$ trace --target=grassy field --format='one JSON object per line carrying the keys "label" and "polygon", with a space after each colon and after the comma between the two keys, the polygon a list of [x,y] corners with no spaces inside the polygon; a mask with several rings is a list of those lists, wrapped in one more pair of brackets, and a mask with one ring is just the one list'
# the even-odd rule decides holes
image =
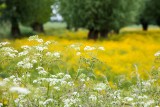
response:
{"label": "grassy field", "polygon": [[[160,29],[156,27],[151,26],[148,32],[141,31],[140,27],[134,26],[123,28],[119,34],[109,34],[109,38],[105,40],[98,39],[97,41],[87,40],[87,30],[81,29],[77,32],[65,30],[65,23],[60,24],[56,23],[55,24],[47,23],[45,26],[46,33],[38,36],[27,37],[19,39],[5,39],[3,35],[2,43],[0,43],[0,75],[1,79],[0,84],[0,107],[7,107],[5,106],[14,107],[55,107],[127,107],[160,107],[160,55]],[[31,29],[22,27],[23,32],[30,30],[32,34]],[[4,35],[9,34],[3,32]]]}

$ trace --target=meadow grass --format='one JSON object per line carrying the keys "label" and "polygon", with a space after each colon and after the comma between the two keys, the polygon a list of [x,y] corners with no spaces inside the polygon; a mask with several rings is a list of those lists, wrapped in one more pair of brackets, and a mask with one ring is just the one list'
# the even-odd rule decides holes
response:
{"label": "meadow grass", "polygon": [[86,40],[88,31],[81,29],[77,32],[65,30],[58,35],[57,33],[50,35],[39,34],[39,37],[35,35],[28,38],[9,40],[5,39],[0,44],[0,71],[0,106],[4,107],[8,106],[9,107],[131,107],[129,106],[138,107],[160,107],[160,56],[160,39],[159,35],[160,33],[159,29],[150,30],[146,32],[134,30],[130,31],[126,29],[122,29],[121,34],[110,34],[108,40],[97,40],[99,41]]}

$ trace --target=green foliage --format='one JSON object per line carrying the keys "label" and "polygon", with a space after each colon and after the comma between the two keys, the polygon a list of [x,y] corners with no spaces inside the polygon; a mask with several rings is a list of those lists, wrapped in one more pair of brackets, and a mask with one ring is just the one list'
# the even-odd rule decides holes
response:
{"label": "green foliage", "polygon": [[1,0],[0,3],[0,17],[1,19],[3,9],[7,7],[6,6]]}
{"label": "green foliage", "polygon": [[33,0],[35,1],[31,0],[21,0],[21,1],[19,0],[18,2],[19,4],[17,10],[20,16],[20,19],[23,24],[29,25],[35,22],[43,24],[44,23],[48,21],[49,21],[49,19],[51,15],[51,5],[53,4],[54,0]]}
{"label": "green foliage", "polygon": [[152,10],[151,14],[152,13],[154,18],[155,18],[157,24],[160,25],[160,2],[157,0],[152,0],[152,4],[151,8],[152,6],[151,12]]}
{"label": "green foliage", "polygon": [[1,17],[1,23],[3,19],[4,20],[8,20],[12,17],[14,16],[18,17],[16,16],[18,15],[16,11],[16,6],[14,5],[18,3],[17,2],[16,0],[1,0],[0,3],[0,10],[1,14],[0,19]]}
{"label": "green foliage", "polygon": [[[45,22],[49,21],[49,20],[51,13],[51,5],[53,4],[54,0],[33,0],[35,1],[27,0],[0,0],[0,16],[1,20],[0,22],[6,21],[6,20],[10,22],[11,24],[11,30],[12,36],[17,37],[21,34],[20,31],[19,26],[19,22],[20,22],[25,25],[29,25],[30,26],[36,23],[37,25],[42,26]],[[42,30],[44,29],[42,28],[41,28]]]}
{"label": "green foliage", "polygon": [[143,7],[143,10],[140,16],[140,20],[146,21],[148,24],[155,24],[160,25],[160,4],[158,0],[146,0],[145,4],[141,7]]}
{"label": "green foliage", "polygon": [[51,5],[53,4],[54,0],[33,0],[35,1],[29,0],[5,0],[2,2],[1,0],[0,7],[1,11],[3,7],[3,15],[5,19],[10,19],[11,17],[15,17],[20,21],[25,24],[29,24],[35,22],[35,21],[40,23],[44,23],[48,21],[50,17],[51,13]]}
{"label": "green foliage", "polygon": [[146,0],[144,4],[142,6],[142,10],[139,17],[141,23],[145,22],[149,24],[151,24],[155,23],[155,19],[153,15],[152,14],[153,8],[154,8],[153,4],[153,0]]}
{"label": "green foliage", "polygon": [[64,18],[64,19],[68,24],[69,26],[77,28],[81,27],[89,29],[102,30],[110,30],[108,31],[120,29],[121,27],[125,26],[134,22],[140,7],[142,0],[137,0],[136,2],[133,0],[125,1],[127,0],[94,0],[96,1],[90,0],[83,0],[79,1],[75,0],[60,0],[60,12]]}

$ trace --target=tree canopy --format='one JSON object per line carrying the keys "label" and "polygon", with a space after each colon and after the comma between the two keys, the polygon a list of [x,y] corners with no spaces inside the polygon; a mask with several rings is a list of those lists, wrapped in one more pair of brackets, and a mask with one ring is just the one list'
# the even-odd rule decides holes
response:
{"label": "tree canopy", "polygon": [[1,0],[0,2],[1,6],[2,4],[5,5],[5,8],[1,9],[1,13],[0,11],[1,15],[2,13],[1,17],[2,19],[10,21],[12,26],[11,25],[11,30],[12,36],[19,36],[20,34],[19,23],[23,23],[21,24],[32,26],[33,29],[36,30],[38,29],[36,28],[40,26],[40,28],[37,28],[41,30],[43,26],[42,26],[45,22],[49,21],[51,14],[51,5],[53,4],[54,0]]}
{"label": "tree canopy", "polygon": [[160,2],[157,0],[146,0],[144,5],[142,5],[143,9],[141,12],[140,17],[139,15],[139,20],[142,25],[143,29],[143,30],[147,30],[150,23],[151,24],[152,24],[160,26]]}
{"label": "tree canopy", "polygon": [[43,30],[43,28],[38,28],[36,27],[40,27],[38,26],[42,27],[42,25],[46,22],[50,20],[51,14],[52,11],[51,6],[54,2],[54,0],[21,0],[23,1],[18,1],[20,5],[18,7],[17,11],[18,11],[20,15],[20,19],[23,24],[28,25],[33,27],[33,29],[39,31]]}
{"label": "tree canopy", "polygon": [[65,21],[67,22],[68,26],[76,28],[85,28],[89,29],[89,32],[88,37],[93,39],[97,39],[99,32],[102,37],[106,37],[109,31],[113,30],[118,31],[119,31],[120,28],[129,24],[131,24],[135,21],[140,9],[140,5],[142,4],[142,0],[137,0],[135,3],[135,0],[91,0],[60,0],[60,12],[62,15]]}
{"label": "tree canopy", "polygon": [[139,22],[142,24],[143,30],[147,30],[148,29],[148,25],[150,24],[154,24],[155,23],[155,19],[152,13],[153,7],[152,9],[153,5],[152,7],[153,3],[152,5],[153,1],[152,3],[153,0],[146,0],[144,4],[142,4],[142,10],[139,16]]}
{"label": "tree canopy", "polygon": [[151,9],[152,16],[155,18],[156,24],[160,26],[160,1],[158,0],[151,0],[150,2],[151,4],[149,5],[153,5],[149,7],[153,7]]}

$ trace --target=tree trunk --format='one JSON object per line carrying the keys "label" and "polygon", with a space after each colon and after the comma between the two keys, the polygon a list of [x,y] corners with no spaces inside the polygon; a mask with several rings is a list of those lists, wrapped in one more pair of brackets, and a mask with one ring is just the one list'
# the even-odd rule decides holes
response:
{"label": "tree trunk", "polygon": [[78,27],[75,27],[74,31],[77,32],[78,31]]}
{"label": "tree trunk", "polygon": [[116,29],[114,30],[116,34],[119,34],[120,33],[120,29]]}
{"label": "tree trunk", "polygon": [[147,21],[145,19],[141,19],[141,23],[142,25],[143,31],[147,31],[148,29],[148,25],[149,25]]}
{"label": "tree trunk", "polygon": [[88,35],[88,39],[90,39],[97,40],[98,38],[98,30],[90,29]]}
{"label": "tree trunk", "polygon": [[70,25],[68,24],[67,23],[66,29],[69,30],[71,29]]}
{"label": "tree trunk", "polygon": [[148,29],[148,23],[142,23],[143,31],[147,31]]}
{"label": "tree trunk", "polygon": [[36,22],[32,24],[32,29],[37,32],[44,33],[44,31],[43,24],[41,24],[37,22]]}
{"label": "tree trunk", "polygon": [[106,30],[100,30],[100,37],[103,38],[108,38],[108,32],[110,31]]}
{"label": "tree trunk", "polygon": [[18,22],[17,18],[13,17],[11,19],[11,35],[15,38],[19,37],[21,34]]}
{"label": "tree trunk", "polygon": [[160,20],[159,17],[156,21],[158,26],[160,26]]}

